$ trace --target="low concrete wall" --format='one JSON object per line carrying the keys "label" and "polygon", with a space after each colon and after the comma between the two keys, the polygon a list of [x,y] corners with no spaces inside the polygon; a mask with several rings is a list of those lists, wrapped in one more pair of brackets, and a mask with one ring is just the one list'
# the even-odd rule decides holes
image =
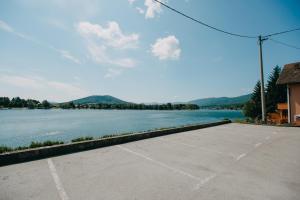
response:
{"label": "low concrete wall", "polygon": [[161,136],[171,134],[187,131],[210,127],[225,124],[232,122],[229,120],[226,120],[218,122],[204,124],[192,125],[175,128],[145,132],[132,134],[128,135],[118,136],[108,138],[85,141],[74,143],[65,144],[38,148],[0,154],[0,166],[2,166],[24,162],[46,158],[61,155],[68,154],[81,151],[94,149],[104,147],[126,143],[139,140]]}

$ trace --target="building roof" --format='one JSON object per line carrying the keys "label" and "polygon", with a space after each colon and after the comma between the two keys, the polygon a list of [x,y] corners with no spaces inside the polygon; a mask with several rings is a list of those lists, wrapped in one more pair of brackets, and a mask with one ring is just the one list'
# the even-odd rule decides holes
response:
{"label": "building roof", "polygon": [[287,64],[286,64],[283,69],[277,81],[277,84],[285,84],[300,83],[300,62],[295,63]]}

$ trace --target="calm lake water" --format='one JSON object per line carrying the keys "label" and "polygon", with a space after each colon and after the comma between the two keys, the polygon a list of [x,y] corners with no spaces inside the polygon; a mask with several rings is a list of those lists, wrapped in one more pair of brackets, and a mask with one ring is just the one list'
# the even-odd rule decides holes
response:
{"label": "calm lake water", "polygon": [[171,127],[189,124],[212,122],[221,120],[225,118],[236,119],[244,117],[241,111],[215,110],[176,111],[156,111],[134,110],[62,110],[58,109],[44,110],[21,110],[0,110],[0,145],[5,145],[14,147],[22,145],[29,145],[33,141],[57,140],[68,141],[75,138],[83,136],[91,136],[98,137],[103,135],[120,133],[144,131],[157,128],[167,127]]}

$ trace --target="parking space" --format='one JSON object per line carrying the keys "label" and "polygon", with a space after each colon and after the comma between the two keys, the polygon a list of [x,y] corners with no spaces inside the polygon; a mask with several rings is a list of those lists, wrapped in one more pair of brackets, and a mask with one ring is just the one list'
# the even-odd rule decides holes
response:
{"label": "parking space", "polygon": [[145,200],[156,199],[261,199],[300,199],[300,128],[295,128],[233,124],[219,126],[154,138],[88,151],[25,163],[7,166],[0,168],[0,199],[103,199],[124,200],[141,199]]}

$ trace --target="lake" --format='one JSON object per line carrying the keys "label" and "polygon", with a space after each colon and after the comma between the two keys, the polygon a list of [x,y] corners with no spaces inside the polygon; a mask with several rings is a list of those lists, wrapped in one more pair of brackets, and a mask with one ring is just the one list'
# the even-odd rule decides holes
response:
{"label": "lake", "polygon": [[211,122],[222,120],[225,118],[232,119],[244,118],[242,111],[216,110],[170,111],[142,110],[63,110],[59,109],[41,110],[13,109],[11,110],[0,110],[0,145],[5,145],[13,147],[28,145],[33,141],[60,140],[67,142],[75,138],[85,136],[90,136],[97,137],[109,134],[115,134],[144,131],[158,128],[179,126],[189,124],[193,124]]}

